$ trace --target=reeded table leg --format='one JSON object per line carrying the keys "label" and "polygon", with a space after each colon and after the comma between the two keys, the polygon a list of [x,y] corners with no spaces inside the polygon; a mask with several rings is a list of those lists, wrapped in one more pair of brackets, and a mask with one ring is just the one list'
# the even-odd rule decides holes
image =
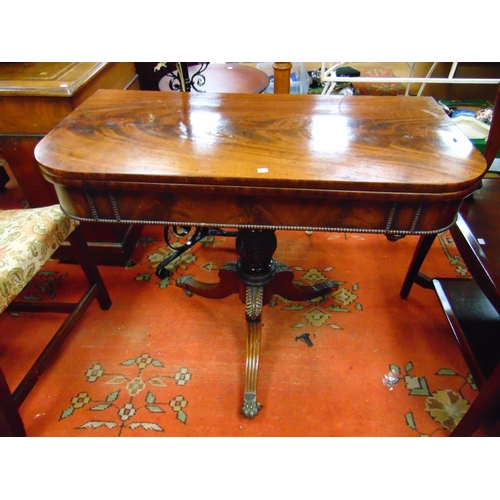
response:
{"label": "reeded table leg", "polygon": [[247,349],[246,370],[244,400],[242,410],[243,415],[247,418],[254,418],[262,406],[257,401],[256,390],[260,350],[261,332],[261,315],[263,304],[263,297],[264,287],[247,286],[246,291],[246,302],[247,342]]}
{"label": "reeded table leg", "polygon": [[241,300],[245,303],[247,330],[247,350],[245,388],[242,412],[246,418],[254,418],[262,406],[257,401],[256,393],[260,347],[262,306],[270,302],[275,293],[288,300],[309,300],[328,293],[337,285],[333,280],[311,286],[297,286],[293,281],[293,270],[284,264],[272,259],[277,243],[274,230],[260,230],[240,229],[235,243],[240,257],[238,261],[226,263],[219,271],[220,282],[214,284],[202,283],[189,276],[183,276],[177,280],[177,286],[201,296],[209,298],[223,298],[238,292]]}

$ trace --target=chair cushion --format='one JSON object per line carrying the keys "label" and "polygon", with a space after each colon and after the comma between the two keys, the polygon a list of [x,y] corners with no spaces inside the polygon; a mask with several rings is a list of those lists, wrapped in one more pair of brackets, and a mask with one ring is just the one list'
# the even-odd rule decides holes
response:
{"label": "chair cushion", "polygon": [[71,219],[64,214],[58,204],[48,207],[24,209],[0,210],[0,313],[2,313],[8,305],[23,289],[51,256],[60,245],[77,226],[78,222]]}

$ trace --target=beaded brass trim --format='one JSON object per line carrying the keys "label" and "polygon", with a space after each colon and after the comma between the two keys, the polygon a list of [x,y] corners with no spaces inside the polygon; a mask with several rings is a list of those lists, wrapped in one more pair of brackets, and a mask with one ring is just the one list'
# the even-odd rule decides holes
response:
{"label": "beaded brass trim", "polygon": [[70,218],[83,222],[123,223],[128,224],[155,225],[178,225],[196,227],[248,229],[261,230],[285,230],[335,232],[357,233],[370,234],[407,235],[422,235],[439,234],[446,231],[454,225],[456,218],[447,226],[433,230],[414,230],[414,224],[412,224],[413,229],[407,230],[375,229],[352,228],[346,227],[327,227],[305,226],[262,225],[250,224],[235,224],[215,222],[172,221],[160,220],[155,221],[149,220],[108,219],[92,218],[76,216],[67,212],[61,207],[63,212]]}

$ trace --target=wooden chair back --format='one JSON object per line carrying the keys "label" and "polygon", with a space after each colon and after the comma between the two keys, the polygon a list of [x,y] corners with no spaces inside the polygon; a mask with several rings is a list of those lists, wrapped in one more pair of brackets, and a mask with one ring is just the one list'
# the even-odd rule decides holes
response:
{"label": "wooden chair back", "polygon": [[493,109],[493,115],[490,127],[490,129],[485,149],[484,154],[488,167],[489,168],[493,163],[500,148],[500,84],[497,89],[496,97]]}

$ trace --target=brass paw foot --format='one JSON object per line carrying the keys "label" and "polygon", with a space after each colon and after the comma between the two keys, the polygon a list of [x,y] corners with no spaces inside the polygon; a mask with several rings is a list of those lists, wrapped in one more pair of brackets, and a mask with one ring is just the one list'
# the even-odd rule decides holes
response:
{"label": "brass paw foot", "polygon": [[253,419],[264,406],[262,404],[256,401],[256,394],[244,394],[244,400],[242,409],[242,413],[244,417],[249,419]]}

